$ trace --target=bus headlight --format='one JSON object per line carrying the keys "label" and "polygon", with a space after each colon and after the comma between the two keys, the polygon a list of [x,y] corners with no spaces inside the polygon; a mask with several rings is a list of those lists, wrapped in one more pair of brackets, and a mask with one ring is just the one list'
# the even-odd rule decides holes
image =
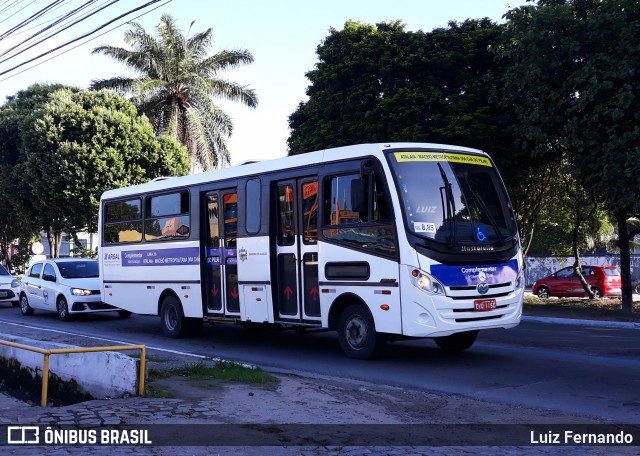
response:
{"label": "bus headlight", "polygon": [[433,294],[440,295],[444,294],[444,288],[442,284],[437,280],[428,274],[422,271],[415,269],[411,271],[412,282],[416,287],[429,294]]}
{"label": "bus headlight", "polygon": [[88,296],[92,294],[93,293],[89,290],[76,288],[72,288],[71,291],[72,295],[77,296]]}

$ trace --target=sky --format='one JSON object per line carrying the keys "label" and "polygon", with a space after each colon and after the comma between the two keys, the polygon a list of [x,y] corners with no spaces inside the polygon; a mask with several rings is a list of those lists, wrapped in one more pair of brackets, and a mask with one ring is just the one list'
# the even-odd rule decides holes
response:
{"label": "sky", "polygon": [[[523,5],[525,0],[435,0],[325,0],[318,2],[295,0],[236,0],[166,0],[151,6],[163,5],[134,20],[153,34],[162,14],[171,14],[184,31],[201,32],[211,27],[213,31],[211,54],[228,49],[245,49],[250,51],[256,60],[252,64],[225,72],[220,76],[254,88],[260,101],[256,109],[225,100],[216,100],[217,104],[232,117],[235,129],[228,141],[232,165],[249,160],[260,160],[281,157],[287,154],[288,117],[306,97],[305,92],[309,82],[305,75],[317,62],[316,49],[332,28],[340,30],[348,19],[370,24],[386,21],[401,20],[409,31],[421,30],[427,32],[439,27],[446,27],[448,22],[487,17],[499,23],[508,8]],[[5,98],[34,83],[61,83],[86,89],[92,80],[130,74],[123,65],[105,56],[90,54],[94,47],[105,44],[124,47],[122,36],[128,27],[123,19],[104,29],[111,31],[48,61],[18,74],[14,72],[0,76],[0,103],[4,103]],[[38,49],[42,52],[79,35],[92,27],[79,25],[64,36],[45,42]],[[11,0],[0,0],[0,34],[6,30],[11,19],[1,8]],[[12,44],[12,39],[0,40],[0,54]],[[0,63],[0,71],[7,69],[10,63]],[[105,22],[108,14],[95,24]],[[78,5],[81,0],[67,0]],[[136,14],[126,17],[132,21]],[[38,0],[39,7],[46,2]]]}

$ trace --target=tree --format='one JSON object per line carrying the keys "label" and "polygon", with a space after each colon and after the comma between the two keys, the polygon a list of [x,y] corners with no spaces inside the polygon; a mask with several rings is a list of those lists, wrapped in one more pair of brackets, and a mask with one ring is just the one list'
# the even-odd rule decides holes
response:
{"label": "tree", "polygon": [[151,119],[157,134],[168,133],[188,148],[193,171],[197,165],[205,170],[228,164],[230,159],[226,138],[232,134],[233,127],[231,118],[215,104],[213,98],[218,97],[241,102],[254,109],[259,101],[254,90],[219,77],[224,70],[252,63],[254,59],[248,50],[225,50],[207,57],[212,41],[212,28],[191,37],[185,36],[170,15],[163,15],[157,28],[157,39],[151,36],[137,23],[132,23],[124,38],[125,42],[131,49],[109,46],[96,47],[93,52],[109,56],[123,63],[137,74],[135,78],[123,76],[93,81],[92,88],[107,88],[114,89],[123,95],[133,94],[132,99],[140,111]]}
{"label": "tree", "polygon": [[455,144],[486,150],[495,160],[508,188],[517,215],[521,238],[526,246],[530,241],[535,223],[549,189],[548,183],[555,173],[555,165],[535,159],[526,147],[517,147],[511,129],[513,108],[499,105],[495,93],[504,63],[496,62],[493,48],[499,43],[503,28],[487,18],[460,23],[450,22],[448,28],[439,28],[429,32],[407,32],[401,22],[379,23],[374,26],[348,21],[342,30],[331,29],[329,35],[317,48],[318,62],[314,70],[306,73],[311,83],[307,90],[308,100],[300,104],[289,118],[291,132],[288,142],[290,155],[326,148],[358,143],[408,141]]}
{"label": "tree", "polygon": [[35,114],[31,128],[22,132],[25,162],[18,166],[25,177],[23,185],[28,188],[36,215],[50,242],[52,256],[58,257],[62,231],[68,232],[77,240],[76,233],[81,230],[96,231],[99,200],[104,190],[145,182],[155,177],[187,174],[189,166],[186,149],[173,139],[163,137],[156,139],[152,125],[145,116],[139,117],[133,104],[111,91],[82,91],[58,90],[52,94],[46,103]]}
{"label": "tree", "polygon": [[638,158],[640,149],[640,84],[635,71],[640,65],[640,4],[635,0],[540,0],[537,5],[528,5],[508,12],[504,39],[498,54],[510,62],[504,78],[503,102],[505,106],[517,106],[515,116],[521,138],[535,145],[540,159],[560,154],[569,157],[576,180],[586,189],[604,200],[608,210],[616,216],[623,287],[622,304],[625,312],[632,313],[629,246],[630,236],[627,220],[640,212],[640,162]]}
{"label": "tree", "polygon": [[607,235],[602,228],[608,226],[608,215],[602,203],[578,184],[568,168],[569,164],[565,162],[558,165],[561,172],[551,182],[549,191],[544,201],[544,205],[536,222],[536,235],[531,245],[529,254],[537,256],[566,256],[571,255],[575,258],[583,254],[592,254],[596,248],[605,248]]}
{"label": "tree", "polygon": [[312,84],[307,89],[308,101],[301,103],[289,119],[291,134],[288,141],[290,155],[318,149],[367,142],[408,141],[444,142],[490,149],[505,147],[508,143],[496,121],[497,114],[488,103],[488,75],[494,64],[488,47],[500,37],[501,27],[487,19],[466,21],[460,25],[452,21],[447,29],[437,29],[430,33],[406,31],[402,22],[379,23],[374,26],[348,21],[342,30],[330,29],[330,34],[316,50],[319,61],[314,69],[306,74]]}
{"label": "tree", "polygon": [[19,252],[24,252],[28,250],[22,243],[29,243],[39,234],[40,226],[34,222],[34,213],[31,199],[25,190],[18,165],[23,161],[21,132],[30,129],[34,112],[46,102],[49,94],[65,86],[58,84],[45,85],[41,84],[36,84],[7,98],[7,102],[0,108],[0,260],[7,262],[9,247],[14,240],[19,239],[21,243],[17,247]]}

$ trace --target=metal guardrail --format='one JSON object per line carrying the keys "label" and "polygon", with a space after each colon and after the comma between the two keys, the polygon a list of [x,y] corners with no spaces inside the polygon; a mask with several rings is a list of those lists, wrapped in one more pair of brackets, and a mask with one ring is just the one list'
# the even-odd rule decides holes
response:
{"label": "metal guardrail", "polygon": [[44,355],[44,362],[42,374],[41,406],[46,408],[48,391],[49,369],[49,359],[50,355],[76,353],[101,352],[111,351],[134,350],[140,350],[140,364],[138,386],[138,392],[139,396],[144,396],[144,386],[146,366],[146,345],[140,345],[113,346],[99,347],[84,347],[57,349],[45,349],[3,340],[0,340],[0,345],[8,346],[33,352],[39,353]]}

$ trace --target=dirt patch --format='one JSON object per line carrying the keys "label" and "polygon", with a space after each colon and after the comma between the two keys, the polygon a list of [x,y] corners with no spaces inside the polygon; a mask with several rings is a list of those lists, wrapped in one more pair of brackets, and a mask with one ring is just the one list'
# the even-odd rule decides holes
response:
{"label": "dirt patch", "polygon": [[178,377],[165,378],[154,382],[159,387],[165,388],[180,399],[196,401],[197,405],[187,412],[190,419],[199,419],[198,413],[213,414],[227,423],[262,423],[275,422],[287,423],[400,424],[470,422],[497,423],[575,423],[598,422],[598,420],[551,411],[532,408],[491,403],[461,396],[426,392],[372,384],[353,380],[329,378],[320,376],[304,377],[293,374],[277,374],[279,382],[274,385],[251,385],[234,382],[200,382]]}

